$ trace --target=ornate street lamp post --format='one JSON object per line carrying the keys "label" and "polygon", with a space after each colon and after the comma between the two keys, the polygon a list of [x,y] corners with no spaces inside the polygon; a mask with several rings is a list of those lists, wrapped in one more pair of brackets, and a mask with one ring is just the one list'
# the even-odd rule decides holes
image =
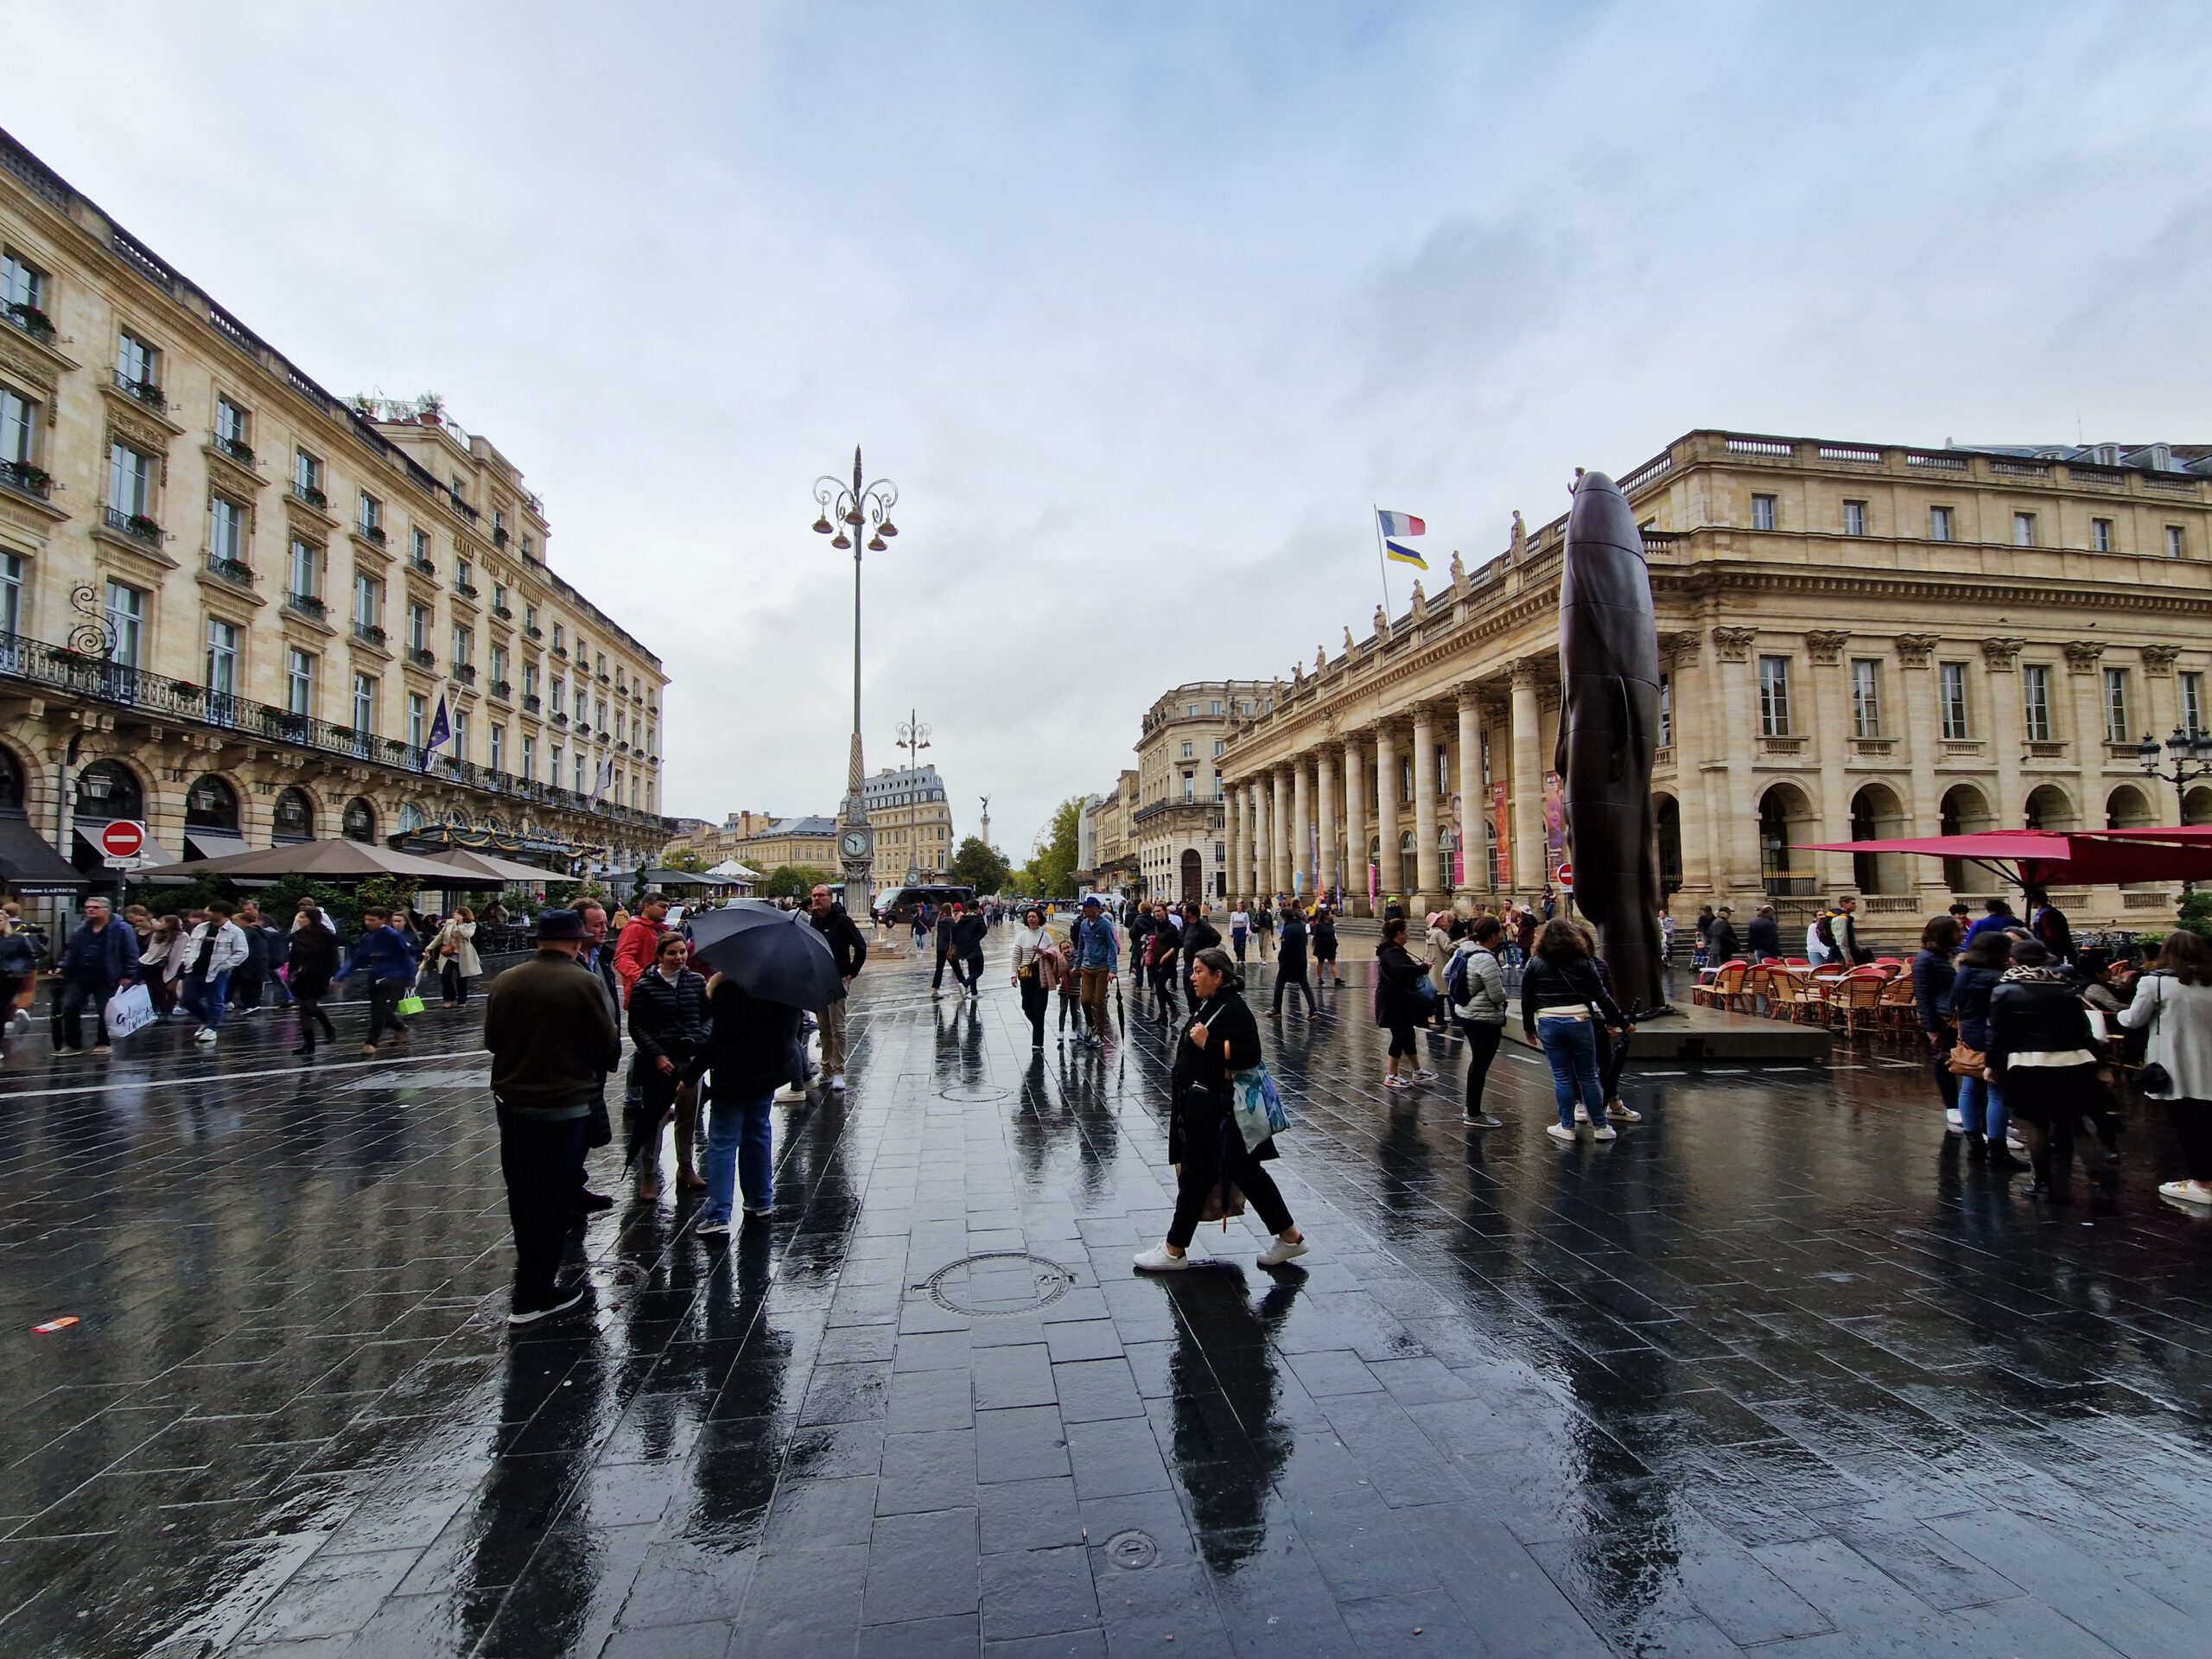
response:
{"label": "ornate street lamp post", "polygon": [[[2148,777],[2166,780],[2176,789],[2178,822],[2187,823],[2186,797],[2189,785],[2212,777],[2212,732],[2196,730],[2185,732],[2177,726],[2163,745],[2164,754],[2171,756],[2171,764],[2161,769],[2162,747],[2155,737],[2146,733],[2137,752],[2141,768]],[[2193,892],[2193,882],[2183,881],[2184,893]]]}
{"label": "ornate street lamp post", "polygon": [[889,514],[898,498],[897,486],[887,479],[865,483],[861,449],[856,445],[850,486],[831,474],[817,478],[813,494],[823,512],[812,526],[815,532],[832,536],[831,547],[852,551],[855,565],[855,594],[852,724],[849,760],[849,788],[840,816],[838,845],[849,910],[857,892],[865,913],[872,909],[874,839],[865,810],[861,717],[861,563],[863,550],[881,552],[898,531]]}
{"label": "ornate street lamp post", "polygon": [[[918,721],[916,711],[910,706],[909,720],[899,726],[895,746],[906,753],[906,770],[912,773],[918,771],[918,752],[930,747],[930,725]],[[917,861],[918,844],[910,829],[908,836],[909,846],[906,880],[910,886],[922,880],[923,872]]]}

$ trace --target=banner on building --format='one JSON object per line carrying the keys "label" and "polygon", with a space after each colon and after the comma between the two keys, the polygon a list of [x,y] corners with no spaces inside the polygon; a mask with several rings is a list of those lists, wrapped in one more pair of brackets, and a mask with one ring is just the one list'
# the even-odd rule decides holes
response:
{"label": "banner on building", "polygon": [[1467,887],[1466,861],[1466,841],[1461,796],[1456,791],[1450,796],[1450,822],[1453,842],[1451,884],[1455,888]]}
{"label": "banner on building", "polygon": [[1510,801],[1508,784],[1501,782],[1491,785],[1492,828],[1496,847],[1496,881],[1498,887],[1510,892],[1514,887],[1513,878]]}
{"label": "banner on building", "polygon": [[1555,885],[1555,874],[1560,865],[1566,861],[1567,842],[1563,798],[1563,779],[1556,771],[1546,771],[1543,781],[1543,810],[1546,840],[1544,878],[1546,885]]}

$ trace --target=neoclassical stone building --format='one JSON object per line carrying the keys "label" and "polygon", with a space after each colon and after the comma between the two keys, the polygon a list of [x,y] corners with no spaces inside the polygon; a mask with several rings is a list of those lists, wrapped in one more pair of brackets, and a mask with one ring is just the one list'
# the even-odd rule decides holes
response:
{"label": "neoclassical stone building", "polygon": [[1228,680],[1187,683],[1158,697],[1144,716],[1137,752],[1135,804],[1126,814],[1125,844],[1135,842],[1138,889],[1146,898],[1175,903],[1218,900],[1230,892],[1224,789],[1220,771],[1230,731],[1236,722],[1262,714],[1274,694],[1272,687],[1256,681]]}
{"label": "neoclassical stone building", "polygon": [[[664,675],[656,656],[550,568],[545,507],[492,443],[461,430],[434,398],[404,406],[335,397],[3,133],[0,136],[0,876],[30,892],[54,873],[3,868],[39,862],[26,831],[82,872],[99,873],[98,826],[118,817],[144,820],[156,860],[341,834],[426,845],[460,840],[555,868],[638,866],[668,838],[658,793]],[[432,744],[442,703],[450,736]]]}
{"label": "neoclassical stone building", "polygon": [[[1655,778],[1662,868],[1678,916],[1704,902],[1776,903],[1786,919],[1846,887],[1868,893],[1867,910],[1905,916],[1997,885],[1974,866],[1810,852],[1803,842],[2030,825],[2048,828],[2212,822],[2212,785],[2177,791],[2144,774],[2136,752],[2145,734],[2212,728],[2212,448],[2115,445],[1929,449],[1697,430],[1620,479],[1644,530],[1662,641],[1664,730]],[[1507,551],[1472,571],[1459,562],[1402,615],[1299,668],[1273,688],[1271,712],[1233,723],[1224,755],[1231,892],[1289,891],[1300,874],[1367,909],[1370,894],[1407,894],[1418,905],[1535,894],[1562,854],[1553,766],[1559,709],[1556,614],[1565,517],[1528,533],[1517,516]],[[2174,893],[2107,888],[2065,896],[2087,919],[2155,921]]]}

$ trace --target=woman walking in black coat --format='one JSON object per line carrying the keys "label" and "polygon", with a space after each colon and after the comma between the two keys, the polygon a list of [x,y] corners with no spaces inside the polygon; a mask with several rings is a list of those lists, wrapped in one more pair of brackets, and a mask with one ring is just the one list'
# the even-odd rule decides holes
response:
{"label": "woman walking in black coat", "polygon": [[1989,999],[1986,1077],[1993,1090],[2002,1085],[2006,1109],[2027,1128],[2033,1180],[2029,1194],[2063,1202],[2069,1197],[2075,1124],[2083,1116],[2100,1117],[2105,1103],[2104,1087],[2085,1007],[2073,978],[2054,965],[2048,948],[2032,938],[2013,940],[2011,962]]}
{"label": "woman walking in black coat", "polygon": [[1311,949],[1318,976],[1323,984],[1341,983],[1341,976],[1337,968],[1338,944],[1336,923],[1332,907],[1325,904],[1318,908],[1311,925]]}
{"label": "woman walking in black coat", "polygon": [[1303,997],[1305,1010],[1310,1019],[1315,1009],[1313,993],[1307,976],[1308,927],[1296,902],[1285,905],[1282,913],[1271,1016],[1281,1018],[1286,993],[1293,988]]}
{"label": "woman walking in black coat", "polygon": [[1433,997],[1423,999],[1418,988],[1427,983],[1428,963],[1413,956],[1406,945],[1408,920],[1402,914],[1390,917],[1383,924],[1382,941],[1377,949],[1376,1024],[1391,1033],[1385,1079],[1386,1087],[1399,1088],[1436,1080],[1436,1074],[1421,1065],[1415,1026],[1425,1019]]}
{"label": "woman walking in black coat", "polygon": [[298,1007],[301,1043],[292,1052],[305,1058],[315,1056],[318,1027],[325,1040],[335,1043],[337,1034],[321,1005],[340,964],[336,937],[324,923],[321,908],[311,906],[300,912],[288,947],[287,985]]}
{"label": "woman walking in black coat", "polygon": [[1956,969],[1953,960],[1961,935],[1956,919],[1948,915],[1929,918],[1925,925],[1920,950],[1911,962],[1910,973],[1915,1002],[1938,1090],[1946,1111],[1948,1133],[1961,1132],[1964,1127],[1959,1103],[1959,1077],[1950,1068],[1951,1050],[1958,1037],[1951,1020]]}
{"label": "woman walking in black coat", "polygon": [[1274,1237],[1258,1265],[1273,1268],[1307,1252],[1308,1245],[1263,1163],[1278,1157],[1270,1136],[1248,1151],[1232,1111],[1233,1075],[1262,1063],[1256,1019],[1243,1000],[1233,959],[1217,945],[1199,950],[1190,975],[1193,1010],[1177,1042],[1173,1068],[1169,1160],[1178,1170],[1178,1201],[1166,1240],[1134,1257],[1139,1272],[1177,1272],[1187,1267],[1186,1250],[1214,1190],[1233,1186],[1243,1192]]}
{"label": "woman walking in black coat", "polygon": [[706,1049],[711,1022],[706,979],[687,966],[690,944],[680,935],[668,934],[658,940],[653,967],[642,975],[630,991],[628,1029],[637,1050],[644,1099],[631,1125],[626,1163],[635,1175],[637,1197],[649,1200],[658,1198],[660,1132],[664,1122],[675,1116],[678,1189],[701,1191],[708,1185],[695,1167],[694,1149],[697,1116],[696,1096],[684,1075]]}

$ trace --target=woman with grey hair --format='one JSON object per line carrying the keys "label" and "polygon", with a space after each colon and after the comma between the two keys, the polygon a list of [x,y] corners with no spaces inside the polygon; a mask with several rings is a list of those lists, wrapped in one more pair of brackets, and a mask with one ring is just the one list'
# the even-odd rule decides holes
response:
{"label": "woman with grey hair", "polygon": [[1273,1268],[1306,1253],[1308,1245],[1263,1164],[1278,1157],[1270,1136],[1248,1150],[1232,1110],[1233,1075],[1262,1063],[1256,1019],[1241,995],[1242,984],[1232,957],[1217,945],[1197,951],[1190,975],[1192,1012],[1178,1039],[1173,1069],[1169,1160],[1179,1171],[1175,1211],[1165,1241],[1135,1256],[1134,1266],[1143,1273],[1173,1272],[1186,1268],[1188,1247],[1215,1189],[1239,1188],[1274,1237],[1269,1247],[1258,1256],[1258,1265]]}

